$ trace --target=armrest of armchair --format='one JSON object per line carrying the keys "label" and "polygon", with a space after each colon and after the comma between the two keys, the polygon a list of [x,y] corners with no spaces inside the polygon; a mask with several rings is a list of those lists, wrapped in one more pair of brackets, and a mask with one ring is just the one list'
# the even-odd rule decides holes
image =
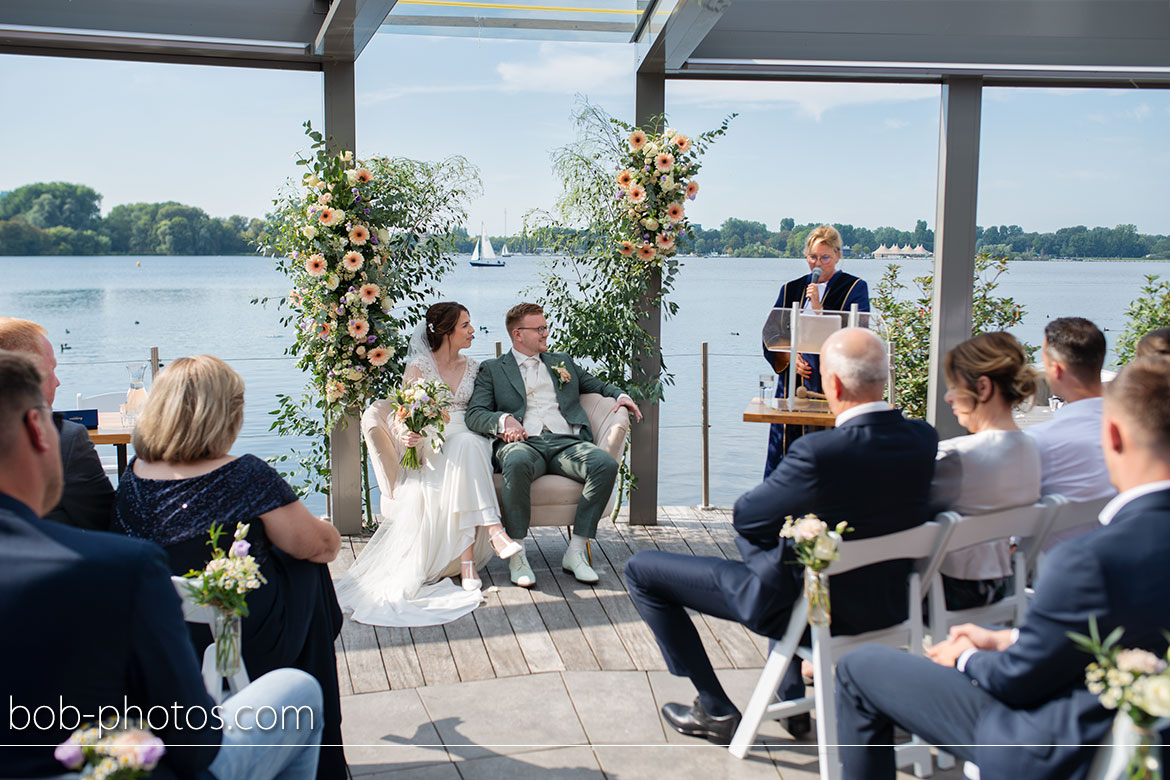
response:
{"label": "armrest of armchair", "polygon": [[589,418],[594,437],[594,444],[607,452],[620,462],[623,456],[625,443],[630,427],[629,411],[621,407],[615,414],[616,399],[606,397],[599,394],[588,393],[580,396],[581,405]]}
{"label": "armrest of armchair", "polygon": [[399,465],[403,453],[401,443],[395,435],[391,423],[395,408],[390,401],[384,399],[376,401],[361,415],[361,430],[368,449],[377,484],[382,494],[388,497],[392,496],[399,472]]}

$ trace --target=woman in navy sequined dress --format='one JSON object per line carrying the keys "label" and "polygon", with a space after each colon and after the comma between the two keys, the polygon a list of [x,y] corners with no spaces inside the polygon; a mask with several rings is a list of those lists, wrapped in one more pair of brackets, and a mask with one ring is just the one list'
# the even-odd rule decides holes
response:
{"label": "woman in navy sequined dress", "polygon": [[[244,383],[237,373],[216,357],[205,355],[173,361],[158,377],[132,439],[137,454],[119,481],[115,527],[128,535],[153,541],[166,549],[174,575],[205,567],[210,557],[208,530],[213,521],[229,530],[220,543],[230,546],[237,523],[252,523],[247,539],[267,583],[248,595],[249,616],[243,619],[243,659],[252,680],[274,669],[285,667],[302,669],[319,680],[324,694],[325,720],[317,778],[343,780],[346,774],[340,727],[341,717],[334,644],[343,621],[327,566],[340,550],[340,537],[334,526],[313,516],[275,469],[253,455],[228,455],[242,424]],[[192,637],[199,655],[212,640],[207,626],[191,625]]]}

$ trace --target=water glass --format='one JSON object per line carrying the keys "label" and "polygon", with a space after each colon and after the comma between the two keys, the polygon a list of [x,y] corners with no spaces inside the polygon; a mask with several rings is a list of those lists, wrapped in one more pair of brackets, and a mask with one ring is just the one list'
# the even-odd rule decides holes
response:
{"label": "water glass", "polygon": [[775,386],[776,374],[759,374],[759,396],[762,403],[769,406],[773,404],[773,398]]}

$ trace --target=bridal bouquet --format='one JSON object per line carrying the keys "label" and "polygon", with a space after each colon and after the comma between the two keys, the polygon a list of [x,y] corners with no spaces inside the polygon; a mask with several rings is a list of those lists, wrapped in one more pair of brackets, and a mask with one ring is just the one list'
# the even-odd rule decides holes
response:
{"label": "bridal bouquet", "polygon": [[1128,715],[1137,737],[1137,745],[1126,771],[1126,778],[1162,778],[1160,762],[1151,749],[1158,738],[1155,728],[1156,720],[1170,716],[1170,670],[1167,663],[1170,658],[1169,648],[1165,660],[1144,649],[1122,649],[1118,643],[1125,629],[1118,627],[1101,641],[1095,616],[1089,620],[1089,636],[1068,632],[1069,639],[1097,659],[1086,667],[1086,686],[1107,709],[1121,711]]}
{"label": "bridal bouquet", "polygon": [[831,609],[828,579],[822,572],[833,562],[839,559],[839,546],[843,534],[852,530],[845,521],[839,522],[834,530],[829,530],[828,525],[812,513],[797,519],[787,515],[779,537],[792,539],[794,553],[799,563],[805,567],[805,594],[808,601],[810,625],[828,626],[831,619]]}
{"label": "bridal bouquet", "polygon": [[72,771],[79,771],[81,780],[133,780],[149,776],[166,751],[163,742],[146,730],[129,728],[111,731],[104,727],[85,727],[73,732],[69,738],[55,748],[54,756],[59,762]]}
{"label": "bridal bouquet", "polygon": [[[428,380],[395,390],[394,400],[397,405],[395,418],[410,431],[420,435],[429,430],[431,434],[431,445],[436,450],[440,450],[443,440],[444,425],[450,418],[447,408],[451,401],[451,392],[448,386],[440,380]],[[401,465],[409,469],[419,469],[421,464],[416,446],[407,449],[402,458]]]}

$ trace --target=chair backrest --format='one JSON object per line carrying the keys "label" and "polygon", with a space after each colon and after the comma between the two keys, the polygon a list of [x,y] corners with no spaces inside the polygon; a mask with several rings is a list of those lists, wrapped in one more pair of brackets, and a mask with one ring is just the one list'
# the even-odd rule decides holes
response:
{"label": "chair backrest", "polygon": [[112,392],[86,396],[80,393],[76,395],[76,409],[96,409],[100,412],[116,412],[121,410],[121,406],[126,402],[126,391]]}
{"label": "chair backrest", "polygon": [[1014,536],[1029,539],[1036,539],[1044,532],[1049,516],[1049,508],[1055,503],[1047,497],[1036,503],[978,515],[962,515],[956,512],[945,512],[953,524],[947,544],[948,550],[952,551],[973,545],[1008,538]]}
{"label": "chair backrest", "polygon": [[1033,576],[1036,568],[1047,551],[1064,540],[1089,532],[1100,527],[1098,516],[1112,496],[1081,502],[1072,502],[1057,494],[1044,497],[1054,502],[1046,529],[1041,537],[1024,546],[1027,559],[1027,568],[1029,575]]}
{"label": "chair backrest", "polygon": [[914,559],[921,574],[931,567],[933,561],[942,555],[950,529],[950,519],[944,514],[935,519],[909,529],[886,535],[851,541],[843,541],[839,548],[839,559],[831,564],[826,571],[831,576],[885,561],[907,559]]}

